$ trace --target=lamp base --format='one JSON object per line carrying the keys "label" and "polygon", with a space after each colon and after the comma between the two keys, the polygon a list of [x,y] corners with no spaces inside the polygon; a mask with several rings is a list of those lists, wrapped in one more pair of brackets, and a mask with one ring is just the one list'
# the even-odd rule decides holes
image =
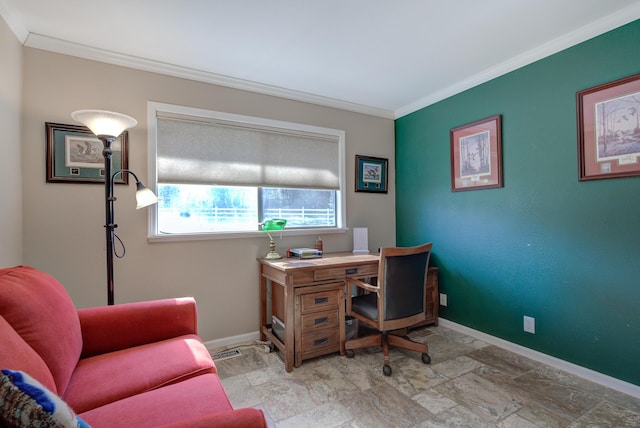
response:
{"label": "lamp base", "polygon": [[271,236],[271,234],[269,234],[270,239],[269,248],[269,252],[265,257],[265,259],[270,260],[279,259],[283,258],[275,251],[275,242]]}
{"label": "lamp base", "polygon": [[274,251],[270,251],[265,257],[265,259],[270,260],[280,259],[283,257]]}

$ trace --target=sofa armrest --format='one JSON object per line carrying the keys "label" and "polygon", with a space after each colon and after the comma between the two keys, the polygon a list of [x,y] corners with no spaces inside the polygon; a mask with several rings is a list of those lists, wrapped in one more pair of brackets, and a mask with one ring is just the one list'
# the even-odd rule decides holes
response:
{"label": "sofa armrest", "polygon": [[159,428],[269,428],[261,409],[250,408],[241,408],[239,409],[224,412],[216,413],[200,418],[195,418],[160,426]]}
{"label": "sofa armrest", "polygon": [[82,358],[93,356],[189,334],[197,334],[197,315],[195,299],[189,297],[166,299],[78,309],[83,343]]}

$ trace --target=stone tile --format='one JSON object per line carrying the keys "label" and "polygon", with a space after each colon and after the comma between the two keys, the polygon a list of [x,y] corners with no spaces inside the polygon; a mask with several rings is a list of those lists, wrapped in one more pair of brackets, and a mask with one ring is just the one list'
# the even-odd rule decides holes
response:
{"label": "stone tile", "polygon": [[572,420],[568,417],[552,411],[535,402],[530,402],[524,406],[516,413],[519,417],[540,427],[549,428],[563,428],[568,426]]}
{"label": "stone tile", "polygon": [[277,370],[272,367],[265,367],[265,368],[246,373],[245,376],[252,387],[253,386],[260,385],[267,382],[274,380],[281,376],[283,376],[284,372]]}
{"label": "stone tile", "polygon": [[495,346],[488,346],[481,349],[469,353],[468,356],[484,364],[495,368],[503,372],[509,376],[515,377],[534,369],[540,366],[541,364],[533,360]]}
{"label": "stone tile", "polygon": [[440,326],[435,327],[430,327],[432,332],[455,342],[468,346],[474,349],[481,349],[490,345],[483,341],[448,328]]}
{"label": "stone tile", "polygon": [[447,381],[448,379],[435,371],[430,366],[423,363],[420,359],[410,358],[405,358],[392,363],[392,375],[388,377],[384,376],[379,368],[379,372],[385,382],[397,389],[408,397],[411,397],[422,391],[430,389],[437,385]]}
{"label": "stone tile", "polygon": [[415,426],[415,428],[449,428],[453,427],[458,428],[495,428],[496,424],[488,421],[477,415],[463,406],[458,405],[438,415],[434,418],[423,422]]}
{"label": "stone tile", "polygon": [[443,375],[450,379],[452,379],[472,371],[474,371],[484,366],[483,364],[476,360],[466,356],[462,356],[436,364],[431,365],[432,369],[438,373]]}
{"label": "stone tile", "polygon": [[247,407],[252,407],[261,403],[262,401],[261,397],[252,389],[250,383],[244,375],[237,375],[239,376],[228,377],[223,379],[221,378],[222,383],[231,403],[234,408]]}
{"label": "stone tile", "polygon": [[640,399],[622,393],[474,339],[455,331],[441,327],[423,327],[408,333],[414,340],[428,343],[432,360],[430,365],[423,364],[418,353],[395,349],[391,350],[392,376],[387,377],[382,374],[383,357],[380,347],[357,350],[355,358],[347,358],[336,353],[304,361],[301,367],[286,373],[280,352],[265,353],[261,346],[241,346],[241,357],[216,362],[224,386],[234,407],[255,407],[263,410],[270,428],[295,427],[375,428],[380,427],[502,427],[542,427],[546,428],[587,427],[639,427]]}
{"label": "stone tile", "polygon": [[350,396],[361,391],[356,385],[348,380],[337,368],[327,365],[321,365],[305,371],[304,382],[308,392],[312,399],[317,403],[326,403],[332,401],[338,401]]}
{"label": "stone tile", "polygon": [[640,427],[640,414],[627,410],[623,408],[607,402],[604,402],[599,405],[585,414],[569,426],[570,428],[593,427],[635,428]]}
{"label": "stone tile", "polygon": [[600,398],[571,386],[559,384],[556,380],[545,376],[538,371],[532,371],[516,378],[512,381],[512,385],[524,392],[529,399],[558,414],[564,415],[573,420],[579,417],[587,411],[597,405],[601,400]]}
{"label": "stone tile", "polygon": [[498,424],[498,428],[539,428],[540,426],[530,422],[516,414],[513,414]]}
{"label": "stone tile", "polygon": [[259,369],[265,368],[266,364],[260,354],[261,351],[254,347],[249,347],[247,348],[240,348],[241,356],[228,359],[215,361],[216,368],[220,377],[223,378],[235,376]]}
{"label": "stone tile", "polygon": [[354,419],[350,426],[365,427],[392,427],[397,428],[414,426],[433,417],[430,412],[389,385],[378,385],[366,391],[360,392],[347,399],[343,400],[344,405],[348,408]]}
{"label": "stone tile", "polygon": [[260,398],[262,404],[276,422],[287,419],[299,414],[310,410],[319,405],[312,398],[304,383],[291,378],[281,378],[273,381],[258,385],[253,388],[257,393]]}
{"label": "stone tile", "polygon": [[342,426],[349,421],[353,419],[348,409],[344,405],[334,402],[332,403],[327,403],[277,423],[277,428],[298,428],[302,427],[309,428],[329,428]]}
{"label": "stone tile", "polygon": [[637,413],[640,413],[640,399],[628,395],[593,382],[570,373],[565,372],[549,366],[543,365],[535,370],[552,379],[560,385],[569,386],[597,396],[605,400]]}
{"label": "stone tile", "polygon": [[467,408],[483,418],[497,422],[514,413],[521,408],[524,404],[519,397],[508,390],[490,382],[474,373],[468,373],[436,387],[437,391]]}
{"label": "stone tile", "polygon": [[431,412],[432,414],[437,415],[458,405],[455,401],[445,396],[433,389],[420,392],[412,397],[413,400]]}
{"label": "stone tile", "polygon": [[429,337],[428,343],[429,349],[429,354],[431,357],[431,364],[437,364],[447,360],[454,359],[461,356],[466,355],[474,351],[474,348],[470,346],[437,334],[433,336]]}

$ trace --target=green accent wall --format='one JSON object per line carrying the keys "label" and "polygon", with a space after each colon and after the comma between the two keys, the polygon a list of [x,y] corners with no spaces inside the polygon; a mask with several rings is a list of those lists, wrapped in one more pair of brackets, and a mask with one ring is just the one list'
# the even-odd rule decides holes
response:
{"label": "green accent wall", "polygon": [[[578,91],[640,72],[640,19],[398,119],[396,123],[396,176],[397,244],[404,246],[433,241],[432,263],[440,268],[440,292],[448,294],[448,307],[439,307],[442,318],[640,386],[640,177],[623,178],[578,182],[576,95]],[[504,188],[451,192],[449,129],[497,114],[501,114]],[[536,318],[535,335],[523,332],[523,315]]]}

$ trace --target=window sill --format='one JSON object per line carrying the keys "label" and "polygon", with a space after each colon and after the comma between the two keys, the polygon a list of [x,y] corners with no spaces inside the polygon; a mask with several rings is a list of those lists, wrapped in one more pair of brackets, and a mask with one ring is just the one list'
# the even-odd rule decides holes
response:
{"label": "window sill", "polygon": [[[229,232],[207,233],[190,234],[186,233],[182,234],[148,235],[147,242],[170,242],[193,241],[231,239],[253,238],[266,236],[266,232],[262,231],[243,231],[239,232]],[[275,236],[296,236],[315,235],[342,234],[347,232],[349,228],[316,228],[314,229],[294,229],[271,232]]]}

